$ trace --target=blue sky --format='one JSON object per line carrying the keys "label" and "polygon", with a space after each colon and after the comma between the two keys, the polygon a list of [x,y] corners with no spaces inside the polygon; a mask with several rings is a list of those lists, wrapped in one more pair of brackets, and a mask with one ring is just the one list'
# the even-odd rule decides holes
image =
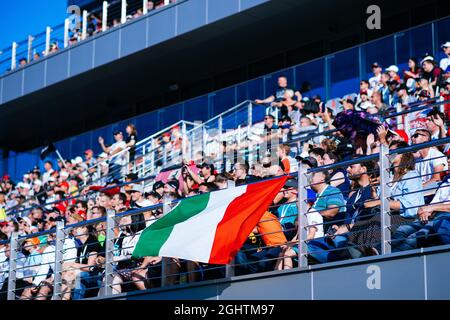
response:
{"label": "blue sky", "polygon": [[6,0],[0,0],[0,50],[11,46],[13,41],[19,42],[27,38],[29,34],[34,35],[45,31],[46,26],[55,26],[63,23],[66,16],[67,0],[22,0],[18,1]]}

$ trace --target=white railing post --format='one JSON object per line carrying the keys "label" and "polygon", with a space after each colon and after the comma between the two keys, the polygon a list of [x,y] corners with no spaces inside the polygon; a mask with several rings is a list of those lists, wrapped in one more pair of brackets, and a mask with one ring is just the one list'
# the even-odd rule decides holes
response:
{"label": "white railing post", "polygon": [[102,30],[103,32],[107,30],[107,26],[108,8],[108,2],[106,1],[103,2],[102,20]]}
{"label": "white railing post", "polygon": [[12,44],[12,48],[11,65],[11,70],[17,69],[16,68],[17,63],[16,58],[16,53],[18,45],[16,42],[13,42]]}
{"label": "white railing post", "polygon": [[16,296],[15,294],[16,286],[17,259],[18,239],[18,234],[17,232],[13,232],[11,236],[10,243],[10,249],[9,266],[8,285],[7,300],[15,300]]}
{"label": "white railing post", "polygon": [[307,166],[299,161],[298,164],[299,169],[298,172],[298,202],[297,206],[298,212],[298,241],[299,239],[298,248],[298,264],[299,268],[307,267],[308,264],[307,257],[308,250],[306,242],[307,238],[307,222],[306,215],[308,210],[307,203],[307,190],[306,188],[308,184],[307,173]]}
{"label": "white railing post", "polygon": [[164,5],[166,6],[170,4],[170,0],[164,0]]}
{"label": "white railing post", "polygon": [[[400,130],[404,129],[403,122],[403,115],[398,115],[396,121],[397,119],[397,129]],[[399,113],[402,111],[402,107],[401,103],[397,103],[396,106],[396,112]]]}
{"label": "white railing post", "polygon": [[187,159],[188,154],[187,149],[187,129],[186,124],[184,121],[182,124],[182,160],[189,160],[191,159]]}
{"label": "white railing post", "polygon": [[121,22],[123,25],[126,21],[127,11],[126,13],[127,9],[127,2],[126,0],[122,0],[121,7]]}
{"label": "white railing post", "polygon": [[106,260],[105,265],[105,296],[111,296],[113,293],[113,289],[112,284],[113,286],[114,272],[113,266],[114,258],[114,248],[115,250],[114,241],[115,235],[114,230],[117,226],[115,218],[115,210],[107,210],[107,218],[106,243],[105,247],[106,251],[105,260]]}
{"label": "white railing post", "polygon": [[81,39],[84,40],[87,38],[87,18],[88,12],[85,10],[83,10],[83,15],[82,20],[83,18],[82,25],[82,35]]}
{"label": "white railing post", "polygon": [[391,253],[391,229],[390,231],[391,223],[391,218],[390,211],[389,198],[391,193],[389,168],[390,170],[389,153],[389,148],[385,145],[381,143],[379,156],[380,156],[379,162],[380,164],[380,183],[381,217],[381,246],[382,254],[387,254]]}
{"label": "white railing post", "polygon": [[63,265],[64,261],[63,260],[64,256],[63,254],[65,237],[64,228],[64,221],[57,221],[56,232],[55,255],[54,278],[54,285],[53,300],[62,300],[62,279]]}
{"label": "white railing post", "polygon": [[67,17],[64,22],[64,48],[68,47],[69,41],[69,20]]}
{"label": "white railing post", "polygon": [[143,0],[143,15],[146,15],[148,12],[148,0]]}
{"label": "white railing post", "polygon": [[51,33],[52,31],[51,27],[47,27],[46,30],[46,37],[45,50],[44,54],[47,55],[49,54],[50,50]]}
{"label": "white railing post", "polygon": [[27,59],[28,63],[30,63],[32,59],[32,45],[34,38],[33,36],[29,35],[28,40],[28,50]]}

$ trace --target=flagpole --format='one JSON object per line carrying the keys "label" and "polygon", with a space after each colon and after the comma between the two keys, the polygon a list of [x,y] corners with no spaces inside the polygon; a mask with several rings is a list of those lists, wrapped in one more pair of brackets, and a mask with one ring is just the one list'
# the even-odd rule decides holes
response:
{"label": "flagpole", "polygon": [[58,150],[55,148],[55,152],[58,156],[58,157],[61,161],[62,162],[64,167],[66,168],[66,164],[65,161]]}

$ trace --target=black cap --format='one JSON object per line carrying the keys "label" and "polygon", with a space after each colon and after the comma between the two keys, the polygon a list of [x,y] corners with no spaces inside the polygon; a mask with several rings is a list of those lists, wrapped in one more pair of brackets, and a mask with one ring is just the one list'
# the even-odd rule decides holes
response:
{"label": "black cap", "polygon": [[113,132],[113,136],[115,136],[119,134],[123,134],[122,133],[120,130],[116,130]]}
{"label": "black cap", "polygon": [[200,169],[205,168],[209,168],[213,174],[215,170],[215,168],[213,164],[209,164],[205,162],[199,165],[196,166]]}
{"label": "black cap", "polygon": [[162,196],[158,193],[154,191],[148,193],[146,193],[145,196],[147,199],[150,195],[151,196],[159,200],[163,199],[162,198]]}
{"label": "black cap", "polygon": [[371,68],[378,67],[376,68],[381,68],[381,65],[378,64],[378,62],[374,62],[371,66]]}
{"label": "black cap", "polygon": [[390,85],[394,84],[398,85],[400,83],[398,81],[394,79],[395,80],[391,80],[387,81],[387,84]]}
{"label": "black cap", "polygon": [[179,189],[179,181],[174,179],[172,180],[170,180],[165,184],[177,190]]}
{"label": "black cap", "polygon": [[318,167],[318,163],[316,159],[313,157],[308,157],[302,158],[298,156],[297,155],[296,160],[297,160],[304,164],[305,164],[311,167],[312,168],[316,168]]}
{"label": "black cap", "polygon": [[160,188],[163,188],[164,187],[164,183],[162,181],[158,181],[154,183],[153,187],[153,191],[155,191]]}
{"label": "black cap", "polygon": [[403,84],[400,85],[397,89],[397,91],[404,90],[408,91],[408,89],[409,89],[407,85],[403,83]]}
{"label": "black cap", "polygon": [[135,173],[131,173],[127,175],[126,178],[127,179],[131,180],[132,181],[138,180],[138,175]]}

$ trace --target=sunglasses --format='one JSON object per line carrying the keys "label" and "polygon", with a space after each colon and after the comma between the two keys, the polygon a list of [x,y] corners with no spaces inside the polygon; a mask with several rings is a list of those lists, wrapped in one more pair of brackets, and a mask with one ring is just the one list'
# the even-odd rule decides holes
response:
{"label": "sunglasses", "polygon": [[414,138],[418,138],[420,136],[426,137],[427,136],[422,134],[416,133],[411,137]]}

